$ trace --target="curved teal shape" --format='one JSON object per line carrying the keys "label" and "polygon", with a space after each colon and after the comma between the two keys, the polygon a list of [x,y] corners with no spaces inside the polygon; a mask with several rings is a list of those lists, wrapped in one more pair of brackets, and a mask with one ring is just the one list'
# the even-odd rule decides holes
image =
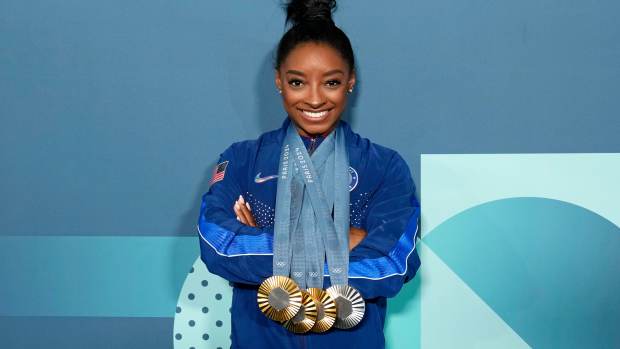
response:
{"label": "curved teal shape", "polygon": [[620,333],[617,329],[620,322],[620,228],[594,212],[567,202],[543,198],[525,197],[498,200],[475,206],[450,218],[427,235],[424,242],[441,258],[509,325],[533,348],[608,348],[620,346]]}

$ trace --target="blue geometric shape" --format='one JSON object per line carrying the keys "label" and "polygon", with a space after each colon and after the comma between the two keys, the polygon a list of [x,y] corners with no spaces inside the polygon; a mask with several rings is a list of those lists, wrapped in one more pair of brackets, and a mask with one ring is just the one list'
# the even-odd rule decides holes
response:
{"label": "blue geometric shape", "polygon": [[[176,314],[172,333],[182,333],[182,338],[173,342],[176,349],[186,349],[192,347],[199,349],[215,349],[219,347],[230,347],[231,339],[231,315],[229,310],[231,306],[232,296],[232,288],[227,280],[210,273],[199,256],[194,260],[193,273],[188,273],[178,298],[178,306],[182,308],[184,312]],[[183,295],[192,294],[192,299]]]}
{"label": "blue geometric shape", "polygon": [[419,349],[421,346],[420,340],[421,336],[420,321],[420,299],[421,273],[418,273],[409,283],[405,284],[396,297],[388,299],[388,314],[386,318],[385,330],[386,348],[401,348],[406,343],[406,349]]}
{"label": "blue geometric shape", "polygon": [[422,263],[421,273],[416,278],[422,277],[421,303],[419,308],[422,327],[420,347],[425,349],[462,348],[491,349],[532,349],[529,345],[492,309],[422,241],[419,245],[419,252]]}
{"label": "blue geometric shape", "polygon": [[424,241],[448,265],[508,324],[533,347],[571,348],[616,347],[620,346],[620,332],[616,331],[620,319],[620,228],[599,215],[576,205],[556,200],[537,198],[511,198],[486,203],[464,211],[441,224]]}

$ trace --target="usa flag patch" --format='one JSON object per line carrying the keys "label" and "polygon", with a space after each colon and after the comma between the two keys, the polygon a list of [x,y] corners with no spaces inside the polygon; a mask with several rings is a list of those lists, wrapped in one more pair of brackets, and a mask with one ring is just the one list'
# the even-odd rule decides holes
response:
{"label": "usa flag patch", "polygon": [[215,183],[224,179],[225,174],[228,163],[228,161],[224,161],[224,162],[219,163],[215,168],[213,172],[212,178],[209,183],[211,185]]}

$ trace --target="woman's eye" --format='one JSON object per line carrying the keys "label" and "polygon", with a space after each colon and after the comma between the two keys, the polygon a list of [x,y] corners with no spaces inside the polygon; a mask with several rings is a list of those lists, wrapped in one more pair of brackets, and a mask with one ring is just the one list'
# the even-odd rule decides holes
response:
{"label": "woman's eye", "polygon": [[291,87],[301,87],[303,84],[302,80],[294,79],[288,82]]}
{"label": "woman's eye", "polygon": [[326,82],[326,85],[329,87],[337,87],[342,83],[338,80],[330,80]]}

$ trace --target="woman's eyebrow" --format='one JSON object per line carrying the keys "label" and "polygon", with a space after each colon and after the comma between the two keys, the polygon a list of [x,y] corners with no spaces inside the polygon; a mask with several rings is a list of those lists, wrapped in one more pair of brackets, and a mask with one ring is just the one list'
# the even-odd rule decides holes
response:
{"label": "woman's eyebrow", "polygon": [[336,74],[343,74],[344,76],[344,72],[342,70],[338,69],[333,69],[335,70],[331,70],[325,73],[324,72],[324,76],[326,76]]}
{"label": "woman's eyebrow", "polygon": [[304,76],[306,75],[302,72],[297,70],[287,70],[286,73],[288,74],[292,74],[297,75]]}
{"label": "woman's eyebrow", "polygon": [[[340,69],[334,69],[322,74],[325,76],[327,76],[337,74],[343,74],[344,76],[344,71],[343,71]],[[305,76],[305,75],[302,71],[294,70],[287,70],[286,73],[289,74],[297,75],[301,76]]]}

